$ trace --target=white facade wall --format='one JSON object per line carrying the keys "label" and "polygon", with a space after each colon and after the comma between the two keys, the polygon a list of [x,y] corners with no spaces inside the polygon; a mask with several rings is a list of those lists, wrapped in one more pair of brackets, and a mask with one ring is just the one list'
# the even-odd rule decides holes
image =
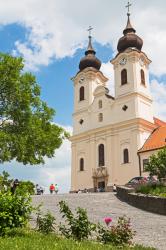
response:
{"label": "white facade wall", "polygon": [[[73,78],[74,84],[74,94],[73,135],[71,138],[72,146],[72,178],[71,191],[75,191],[81,189],[93,189],[94,185],[93,172],[99,168],[98,159],[98,146],[103,143],[105,147],[105,166],[102,166],[107,169],[108,177],[108,186],[112,186],[114,183],[119,185],[124,184],[130,179],[135,176],[139,176],[140,174],[138,154],[137,153],[154,128],[152,101],[149,88],[148,70],[149,60],[144,53],[139,53],[136,51],[123,52],[111,61],[114,66],[115,78],[115,98],[109,97],[106,87],[107,80],[100,71],[88,70],[87,69],[80,72]],[[121,70],[126,67],[128,74],[128,83],[122,86],[121,83]],[[79,89],[83,85],[85,89],[85,101],[79,101]],[[123,151],[127,147],[129,154],[129,162],[124,164]],[[141,78],[140,73],[141,67],[145,73],[145,87],[141,83]],[[80,171],[80,158],[84,158],[84,171]],[[125,65],[120,65],[119,62],[124,56],[127,60]],[[99,122],[99,115],[101,112],[103,116],[103,120]],[[102,101],[102,108],[99,107],[99,101]],[[122,110],[125,104],[127,107],[126,111]],[[140,56],[144,63],[140,62]],[[80,119],[84,121],[80,125]]]}

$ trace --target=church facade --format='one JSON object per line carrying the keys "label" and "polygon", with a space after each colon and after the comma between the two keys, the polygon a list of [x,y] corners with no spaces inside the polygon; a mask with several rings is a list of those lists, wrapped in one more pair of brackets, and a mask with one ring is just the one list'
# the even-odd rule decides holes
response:
{"label": "church facade", "polygon": [[70,139],[71,140],[72,154],[71,187],[71,192],[86,189],[93,191],[101,188],[108,192],[114,184],[119,185],[125,184],[133,177],[142,175],[143,169],[142,161],[145,160],[141,154],[141,149],[151,134],[158,126],[153,114],[153,109],[152,100],[149,83],[149,73],[148,69],[151,61],[142,50],[143,43],[142,39],[138,36],[130,21],[130,14],[128,13],[127,25],[123,32],[123,36],[119,39],[117,47],[117,55],[111,60],[114,70],[114,78],[115,96],[111,96],[107,87],[107,79],[100,70],[101,62],[97,57],[92,45],[91,36],[89,36],[89,44],[84,56],[81,60],[79,66],[79,71],[73,79],[74,87],[74,102],[73,125],[73,134]]}

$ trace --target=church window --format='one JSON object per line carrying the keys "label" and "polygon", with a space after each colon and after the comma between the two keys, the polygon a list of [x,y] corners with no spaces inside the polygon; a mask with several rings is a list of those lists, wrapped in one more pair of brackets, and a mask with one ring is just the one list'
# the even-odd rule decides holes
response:
{"label": "church window", "polygon": [[80,160],[80,171],[84,171],[84,159],[82,157]]}
{"label": "church window", "polygon": [[82,125],[84,121],[83,119],[80,119],[79,123],[81,124],[79,125]]}
{"label": "church window", "polygon": [[126,111],[128,108],[127,104],[126,106],[125,104],[122,108],[123,111]]}
{"label": "church window", "polygon": [[84,100],[84,88],[85,87],[81,86],[79,92],[79,100],[82,101]]}
{"label": "church window", "polygon": [[100,110],[102,107],[102,100],[99,100],[98,105]]}
{"label": "church window", "polygon": [[143,70],[141,69],[140,73],[141,75],[141,84],[145,85],[145,75]]}
{"label": "church window", "polygon": [[100,112],[98,118],[99,122],[102,122],[103,120],[103,114],[101,113]]}
{"label": "church window", "polygon": [[123,151],[123,161],[124,165],[125,163],[129,163],[129,152],[127,148],[126,147]]}
{"label": "church window", "polygon": [[101,143],[98,147],[98,155],[99,165],[100,167],[105,165],[104,152],[104,145],[102,144]]}
{"label": "church window", "polygon": [[127,84],[127,70],[125,69],[124,68],[121,72],[121,85]]}

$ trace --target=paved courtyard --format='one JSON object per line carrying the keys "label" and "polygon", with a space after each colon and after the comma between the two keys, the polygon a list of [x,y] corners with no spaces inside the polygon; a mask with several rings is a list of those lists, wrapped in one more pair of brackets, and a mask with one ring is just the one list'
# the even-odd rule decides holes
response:
{"label": "paved courtyard", "polygon": [[57,205],[59,201],[64,200],[69,204],[70,208],[74,209],[79,206],[87,209],[88,215],[90,219],[94,222],[102,222],[105,216],[111,216],[115,222],[119,216],[126,215],[130,217],[133,229],[136,231],[136,235],[134,239],[134,242],[148,246],[152,246],[158,249],[162,250],[166,250],[166,216],[159,215],[143,211],[139,209],[133,207],[121,201],[112,193],[98,193],[96,194],[68,194],[33,196],[33,204],[36,205],[43,203],[43,212],[48,210],[57,217],[57,222],[61,221],[61,216]]}

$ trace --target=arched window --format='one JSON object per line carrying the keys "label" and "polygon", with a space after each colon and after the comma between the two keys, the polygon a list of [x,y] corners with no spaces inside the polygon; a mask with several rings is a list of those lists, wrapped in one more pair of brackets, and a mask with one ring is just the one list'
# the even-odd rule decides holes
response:
{"label": "arched window", "polygon": [[125,69],[124,68],[121,72],[121,85],[127,84],[127,70]]}
{"label": "arched window", "polygon": [[102,107],[102,100],[99,100],[98,105],[100,110]]}
{"label": "arched window", "polygon": [[80,87],[79,94],[79,99],[80,101],[84,100],[84,87],[82,87],[84,86]]}
{"label": "arched window", "polygon": [[82,157],[80,160],[80,171],[84,171],[84,159]]}
{"label": "arched window", "polygon": [[126,147],[123,151],[123,163],[129,163],[129,152],[127,148]]}
{"label": "arched window", "polygon": [[141,69],[140,73],[141,75],[141,84],[145,85],[145,75],[143,70]]}
{"label": "arched window", "polygon": [[102,122],[103,120],[103,114],[101,113],[100,112],[98,118],[99,122]]}
{"label": "arched window", "polygon": [[104,166],[105,165],[104,152],[104,145],[102,144],[101,143],[98,147],[98,152],[99,166]]}

